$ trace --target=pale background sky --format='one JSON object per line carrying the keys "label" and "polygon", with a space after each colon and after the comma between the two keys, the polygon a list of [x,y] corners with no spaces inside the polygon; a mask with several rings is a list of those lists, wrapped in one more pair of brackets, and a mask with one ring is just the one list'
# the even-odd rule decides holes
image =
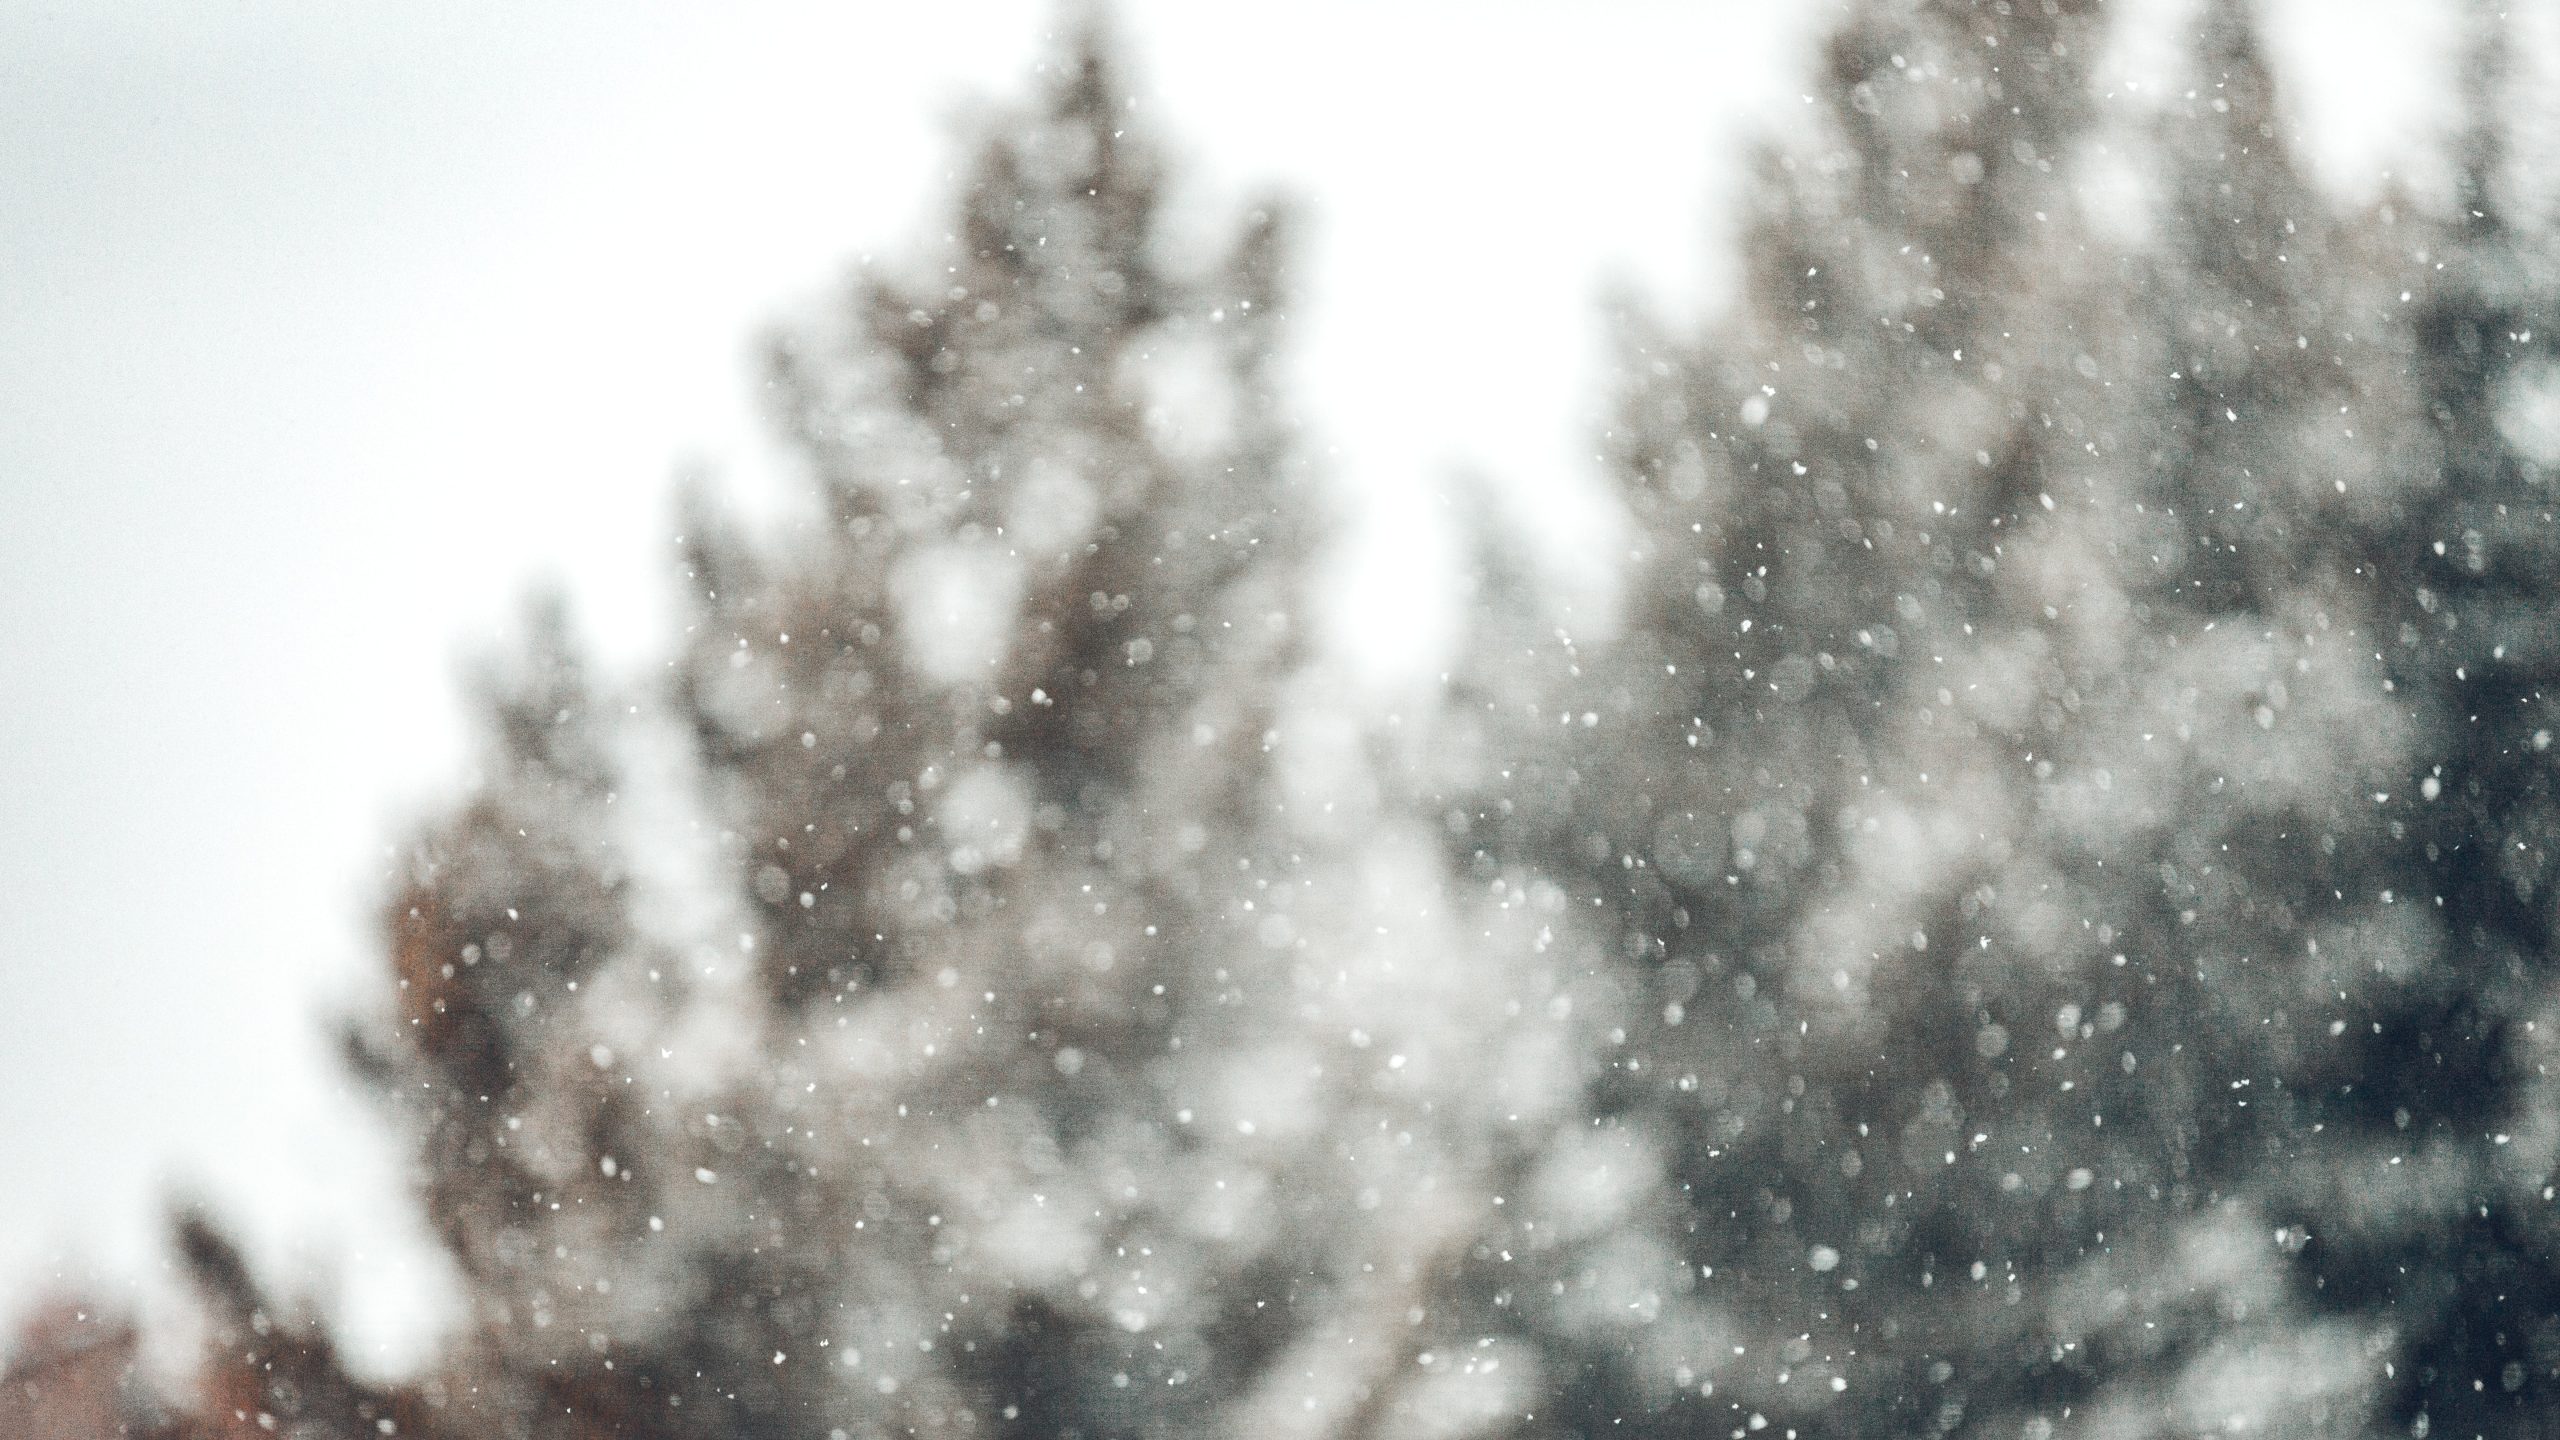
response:
{"label": "pale background sky", "polygon": [[[978,97],[1017,95],[1055,15],[1045,3],[458,3],[350,8],[317,0],[0,4],[0,563],[0,1312],[32,1291],[93,1276],[115,1289],[162,1266],[159,1207],[175,1182],[208,1192],[282,1274],[343,1301],[360,1361],[396,1365],[440,1295],[400,1196],[397,1141],[337,1081],[324,1021],[367,993],[367,914],[385,841],[452,784],[463,762],[454,662],[499,632],[529,581],[558,577],[611,658],[648,654],[667,610],[671,475],[702,460],[750,495],[772,483],[747,376],[751,337],[826,292],[857,253],[902,256],[940,211],[955,119]],[[1383,675],[1426,662],[1451,622],[1438,517],[1454,466],[1496,473],[1569,534],[1600,535],[1589,498],[1603,278],[1626,275],[1689,310],[1720,289],[1739,141],[1799,107],[1810,36],[1828,0],[1322,0],[1236,6],[1139,0],[1120,7],[1148,104],[1207,195],[1281,186],[1314,206],[1295,371],[1354,518],[1334,623]],[[2330,175],[2352,189],[2411,168],[2439,111],[2444,45],[2406,39],[2428,0],[2281,0],[2274,12]]]}

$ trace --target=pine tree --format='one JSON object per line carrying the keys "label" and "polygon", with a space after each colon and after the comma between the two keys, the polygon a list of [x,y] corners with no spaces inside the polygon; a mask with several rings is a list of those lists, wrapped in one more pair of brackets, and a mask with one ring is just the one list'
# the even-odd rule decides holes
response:
{"label": "pine tree", "polygon": [[[786,1436],[1188,1434],[1271,1399],[1254,1387],[1270,1361],[1339,1317],[1325,1251],[1357,1197],[1344,1185],[1282,1186],[1275,1172],[1328,1133],[1259,1141],[1242,1081],[1315,914],[1292,919],[1310,858],[1275,766],[1305,651],[1295,614],[1314,527],[1273,368],[1285,304],[1282,221],[1262,207],[1203,265],[1170,238],[1164,168],[1098,33],[1087,26],[1028,111],[991,124],[966,169],[947,242],[905,273],[864,275],[843,310],[775,342],[768,378],[812,493],[792,522],[761,535],[696,495],[685,513],[687,627],[664,698],[597,687],[553,605],[480,687],[490,743],[475,793],[420,834],[384,915],[396,1010],[355,1030],[355,1068],[416,1133],[426,1214],[462,1277],[470,1311],[444,1359],[413,1384],[371,1388],[346,1375],[319,1319],[269,1299],[216,1230],[191,1226],[186,1251],[216,1314],[199,1405],[174,1433]],[[633,809],[666,769],[694,778],[701,845]]]}
{"label": "pine tree", "polygon": [[[1826,51],[1823,125],[1768,157],[1750,226],[1742,313],[1692,339],[1635,324],[1611,458],[1637,532],[1620,635],[1545,646],[1545,684],[1471,689],[1502,762],[1462,820],[1461,859],[1510,885],[1560,884],[1569,947],[1628,1001],[1620,1046],[1591,1086],[1596,1125],[1637,1181],[1590,1240],[1524,1207],[1510,1310],[1567,1383],[1549,1411],[1566,1429],[1661,1434],[1758,1418],[1821,1433],[2277,1430],[2332,1435],[2392,1412],[2399,1369],[2471,1382],[2398,1334],[2405,1291],[2374,1272],[2469,1226],[2453,1199],[2477,1168],[2455,1145],[2407,1155],[2387,1105],[2499,989],[2459,954],[2410,858],[2446,866],[2407,816],[2448,782],[2410,772],[2443,728],[2388,647],[2401,618],[2395,518],[2444,529],[2408,310],[2426,227],[2338,213],[2301,177],[2247,11],[2208,5],[2176,100],[2145,126],[2100,111],[2085,68],[2106,37],[2098,5],[1877,2],[1858,6]],[[2108,213],[2099,167],[2131,156],[2155,182],[2137,228]],[[2377,1245],[2351,1297],[2330,1254],[2359,1232]],[[2418,1113],[2479,1105],[2457,1089]]]}
{"label": "pine tree", "polygon": [[2553,597],[2560,561],[2549,453],[2533,409],[2549,392],[2560,273],[2542,203],[2509,157],[2505,58],[2515,40],[2503,17],[2472,8],[2471,117],[2456,149],[2453,218],[2410,244],[2411,371],[2420,415],[2410,429],[2431,442],[2399,494],[2358,532],[2384,621],[2376,646],[2414,743],[2384,802],[2396,846],[2384,876],[2435,920],[2426,964],[2409,967],[2352,1033],[2359,1048],[2335,1108],[2410,1162],[2360,1176],[2364,1204],[2334,1208],[2311,1255],[2324,1296],[2336,1305],[2386,1308],[2404,1341],[2389,1393],[2391,1421],[2411,1433],[2545,1434],[2560,1366],[2560,1287],[2550,1206],[2560,1096],[2551,1087],[2557,996],[2548,870],[2560,822],[2549,758],[2554,719],[2549,691],[2560,670]]}

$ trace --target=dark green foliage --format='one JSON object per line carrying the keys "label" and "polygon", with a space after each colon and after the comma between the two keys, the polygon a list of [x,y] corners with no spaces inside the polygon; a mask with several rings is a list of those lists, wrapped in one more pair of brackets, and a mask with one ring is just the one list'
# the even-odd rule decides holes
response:
{"label": "dark green foliage", "polygon": [[[2233,3],[2206,7],[2182,98],[2137,123],[2094,108],[2084,67],[2106,38],[2098,6],[1862,4],[1828,48],[1824,127],[1764,163],[1741,313],[1693,340],[1635,326],[1612,459],[1638,533],[1619,635],[1550,651],[1546,686],[1472,691],[1513,755],[1467,812],[1464,864],[1557,880],[1587,956],[1641,1003],[1591,1105],[1679,1198],[1523,1274],[1519,1323],[1575,1377],[1553,1414],[1578,1433],[1680,1433],[1764,1417],[1814,1434],[2183,1433],[2225,1425],[2325,1436],[2435,1413],[2514,1425],[2548,1274],[2538,1224],[2514,1213],[2549,1170],[2495,1137],[2551,1113],[2529,1058],[2551,922],[2528,906],[2546,789],[2532,755],[2548,502],[2496,429],[2542,270],[2484,227],[2343,214],[2300,175],[2249,17]],[[1599,1339],[1524,1297],[1610,1281],[1629,1251],[1661,1319]],[[2141,225],[2126,226],[2101,181],[2130,151],[2151,163]]]}

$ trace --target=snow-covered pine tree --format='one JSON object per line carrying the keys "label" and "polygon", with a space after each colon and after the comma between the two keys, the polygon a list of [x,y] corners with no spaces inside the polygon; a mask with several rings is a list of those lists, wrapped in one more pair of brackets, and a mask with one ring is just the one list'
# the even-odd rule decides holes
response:
{"label": "snow-covered pine tree", "polygon": [[2385,1313],[2399,1333],[2387,1418],[2404,1433],[2546,1434],[2560,1375],[2560,1231],[2553,1223],[2551,1182],[2560,1157],[2560,1093],[2552,1088],[2560,1021],[2550,877],[2560,820],[2551,750],[2560,667],[2560,523],[2553,488],[2560,453],[2549,418],[2560,368],[2560,270],[2546,192],[2512,153],[2518,38],[2503,12],[2470,6],[2469,118],[2455,151],[2452,219],[2402,236],[2418,435],[2428,445],[2356,533],[2377,602],[2376,648],[2413,744],[2376,809],[2388,816],[2394,852],[2376,877],[2432,922],[2411,962],[2365,982],[2373,998],[2349,1033],[2357,1048],[2329,1112],[2376,1138],[2374,1160],[2302,1205],[2298,1221],[2317,1237],[2307,1256],[2326,1304]]}
{"label": "snow-covered pine tree", "polygon": [[206,1337],[192,1393],[136,1416],[136,1432],[185,1439],[263,1435],[456,1434],[484,1426],[536,1435],[528,1416],[611,1413],[613,1386],[588,1373],[605,1352],[561,1369],[559,1337],[582,1337],[617,1272],[596,1262],[596,1247],[647,1219],[638,1195],[601,1156],[646,1154],[660,1107],[611,1063],[610,1047],[632,1028],[669,1024],[678,1006],[635,992],[626,971],[656,960],[630,925],[630,890],[613,812],[623,782],[613,715],[598,699],[557,597],[535,604],[518,648],[480,668],[472,685],[485,732],[481,768],[467,798],[408,837],[381,916],[389,1006],[347,1032],[349,1068],[413,1136],[424,1219],[459,1277],[469,1311],[451,1355],[417,1385],[372,1385],[349,1369],[316,1305],[271,1294],[234,1243],[203,1213],[183,1212],[175,1229],[180,1261],[202,1298]]}
{"label": "snow-covered pine tree", "polygon": [[[192,1228],[189,1252],[218,1312],[198,1405],[173,1433],[702,1436],[1181,1435],[1253,1427],[1243,1416],[1307,1407],[1274,1363],[1359,1333],[1395,1270],[1337,1258],[1365,1209],[1320,1111],[1268,1113],[1311,1075],[1258,1073],[1256,1056],[1326,1012],[1296,956],[1329,922],[1299,910],[1306,864],[1275,765],[1295,671],[1311,508],[1272,376],[1284,305],[1281,221],[1256,209],[1222,252],[1196,264],[1168,221],[1163,163],[1096,28],[1048,68],[1039,104],[990,123],[963,173],[949,237],[906,270],[863,275],[844,308],[774,345],[770,387],[813,492],[789,522],[762,534],[696,499],[685,518],[689,619],[665,705],[602,704],[551,613],[486,689],[493,744],[474,796],[425,830],[386,916],[396,1012],[360,1030],[358,1070],[417,1131],[427,1215],[462,1277],[469,1313],[442,1361],[412,1384],[373,1388],[348,1377],[318,1320],[270,1301],[213,1231]],[[629,799],[667,747],[699,782],[702,845],[647,828]]]}
{"label": "snow-covered pine tree", "polygon": [[[2109,18],[2097,4],[1876,0],[1856,6],[1827,49],[1817,126],[1769,155],[1744,244],[1748,277],[1737,315],[1691,338],[1633,325],[1612,455],[1636,536],[1619,634],[1544,646],[1547,685],[1520,687],[1516,659],[1467,689],[1499,758],[1462,823],[1462,860],[1516,890],[1557,885],[1560,940],[1625,997],[1626,1024],[1592,1085],[1595,1128],[1621,1177],[1614,1223],[1575,1229],[1524,1205],[1505,1261],[1513,1322],[1567,1376],[1547,1413],[1567,1429],[1658,1434],[1760,1418],[1817,1434],[2184,1432],[2227,1424],[2332,1435],[2392,1413],[2395,1374],[2428,1365],[2371,1264],[2360,1300],[2334,1295],[2313,1245],[2325,1229],[2451,1234],[2467,1161],[2409,1154],[2373,1123],[2371,1027],[2421,994],[2476,994],[2409,864],[2409,765],[2437,724],[2382,655],[2400,616],[2370,537],[2427,501],[2434,453],[2402,291],[2420,287],[2425,226],[2340,214],[2301,177],[2246,8],[2205,4],[2165,106],[2101,108],[2088,78]],[[2428,1042],[2404,1029],[2391,1051],[2417,1063]]]}

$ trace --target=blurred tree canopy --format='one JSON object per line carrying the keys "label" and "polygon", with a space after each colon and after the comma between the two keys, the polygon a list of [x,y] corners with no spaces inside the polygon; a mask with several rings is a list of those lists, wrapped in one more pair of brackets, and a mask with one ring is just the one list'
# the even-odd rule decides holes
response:
{"label": "blurred tree canopy", "polygon": [[416,1142],[420,1201],[468,1302],[437,1361],[397,1383],[351,1371],[313,1307],[276,1297],[215,1223],[179,1225],[207,1334],[184,1386],[136,1384],[131,1332],[47,1319],[19,1344],[0,1430],[196,1437],[1286,1437],[2522,1435],[2560,1431],[2560,1250],[2550,697],[2560,666],[2560,314],[2543,204],[2508,147],[2502,22],[2478,11],[2453,207],[2342,205],[2309,180],[2249,6],[2201,0],[2163,98],[2132,105],[2092,79],[2118,18],[2097,0],[1855,0],[1822,49],[1809,120],[1758,154],[1737,299],[1698,323],[1626,307],[1604,463],[1629,519],[1620,614],[1588,634],[1560,625],[1524,546],[1488,520],[1477,629],[1432,720],[1366,717],[1305,631],[1324,515],[1278,376],[1289,302],[1285,215],[1261,205],[1206,247],[1176,239],[1164,159],[1090,25],[971,149],[944,237],[771,346],[776,421],[805,464],[806,504],[765,527],[688,497],[684,630],[651,684],[596,676],[554,600],[475,678],[487,745],[475,786],[410,837],[382,910],[382,1006],[348,1030],[349,1066]]}
{"label": "blurred tree canopy", "polygon": [[[2543,1433],[2560,1368],[2551,1202],[2549,826],[2552,491],[2507,417],[2548,379],[2553,266],[2498,160],[2495,86],[2482,77],[2451,224],[2391,204],[2344,214],[2307,181],[2247,7],[2203,5],[2171,103],[2132,122],[2098,104],[2090,76],[2111,18],[2099,3],[1862,4],[1829,41],[1820,131],[1764,155],[1738,312],[1699,329],[1630,322],[1610,460],[1637,534],[1623,632],[1587,650],[1520,615],[1488,625],[1471,695],[1495,769],[1459,793],[1456,859],[1496,885],[1546,885],[1624,1001],[1626,1035],[1588,1096],[1594,1127],[1649,1178],[1586,1243],[1549,1248],[1519,1318],[1565,1365],[1551,1413],[1576,1434],[1665,1434],[1775,1424],[1813,1434]],[[1625,1271],[1658,1286],[1659,1313],[1608,1337],[1575,1323],[1574,1288]],[[2114,197],[2131,157],[2139,209]]]}

